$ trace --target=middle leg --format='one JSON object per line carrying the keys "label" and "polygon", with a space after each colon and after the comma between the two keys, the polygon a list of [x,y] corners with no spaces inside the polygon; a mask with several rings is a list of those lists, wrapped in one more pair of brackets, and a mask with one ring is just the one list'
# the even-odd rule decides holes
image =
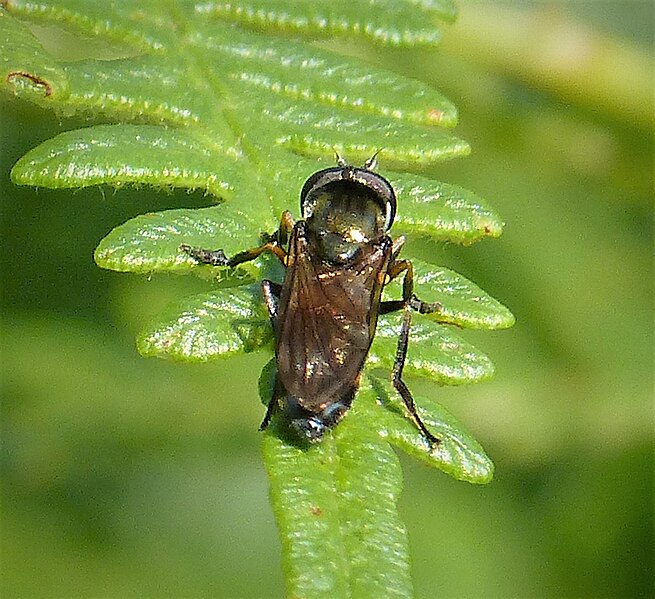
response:
{"label": "middle leg", "polygon": [[394,261],[389,267],[387,274],[390,282],[405,272],[402,289],[403,299],[381,302],[379,312],[383,314],[402,309],[408,306],[422,314],[427,314],[437,312],[443,307],[438,301],[430,303],[419,299],[414,293],[414,287],[413,264],[408,260]]}

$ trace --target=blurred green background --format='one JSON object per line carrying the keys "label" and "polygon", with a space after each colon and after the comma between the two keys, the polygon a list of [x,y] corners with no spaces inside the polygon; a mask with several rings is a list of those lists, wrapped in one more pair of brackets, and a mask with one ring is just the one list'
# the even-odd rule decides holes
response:
{"label": "blurred green background", "polygon": [[[434,178],[462,185],[488,199],[507,221],[504,237],[468,248],[419,242],[414,246],[423,258],[457,269],[511,308],[519,321],[511,331],[465,334],[495,360],[498,375],[491,383],[446,390],[421,381],[410,381],[414,390],[444,403],[477,436],[497,464],[496,480],[487,487],[468,486],[401,456],[406,479],[400,506],[409,530],[417,597],[653,597],[653,82],[654,11],[652,2],[518,2],[460,3],[461,14],[438,52],[352,50],[368,60],[434,84],[461,108],[458,131],[473,147],[472,157],[433,168]],[[145,210],[207,205],[201,194],[158,193],[150,189],[63,191],[14,187],[7,176],[13,163],[32,146],[62,130],[81,125],[5,98],[0,116],[0,189],[2,222],[2,430],[1,597],[282,597],[278,538],[267,500],[267,483],[259,455],[257,376],[267,357],[259,354],[198,367],[139,358],[134,348],[134,335],[160,307],[181,294],[204,288],[190,277],[140,277],[101,271],[92,261],[93,247],[114,226]],[[297,190],[290,190],[290,206],[295,207]]]}

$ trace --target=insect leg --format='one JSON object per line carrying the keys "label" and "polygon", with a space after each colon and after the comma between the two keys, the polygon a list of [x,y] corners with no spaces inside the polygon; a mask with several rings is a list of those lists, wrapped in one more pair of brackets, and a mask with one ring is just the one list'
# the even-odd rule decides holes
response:
{"label": "insect leg", "polygon": [[389,301],[385,301],[380,303],[378,310],[378,314],[385,314],[403,309],[407,303],[402,300],[391,300]]}
{"label": "insect leg", "polygon": [[294,227],[295,222],[291,214],[288,210],[285,210],[281,216],[278,228],[274,233],[270,234],[265,232],[261,235],[263,242],[276,242],[280,245],[285,246],[288,242],[290,234]]}
{"label": "insect leg", "polygon": [[379,308],[379,314],[384,314],[404,309],[412,295],[413,291],[413,268],[411,264],[407,259],[400,261],[393,261],[390,265],[387,272],[388,282],[396,278],[405,271],[406,274],[403,283],[403,300],[394,300],[381,302]]}
{"label": "insect leg", "polygon": [[259,426],[259,430],[262,431],[267,428],[275,412],[279,405],[279,398],[284,394],[284,390],[280,384],[278,376],[276,374],[274,389],[265,414],[264,418]]}
{"label": "insect leg", "polygon": [[411,312],[412,308],[408,303],[405,307],[404,318],[399,337],[392,377],[392,383],[394,387],[401,396],[412,418],[417,426],[430,443],[434,446],[439,444],[441,440],[430,432],[418,414],[412,394],[402,379],[402,374],[407,353],[409,334],[411,323]]}
{"label": "insect leg", "polygon": [[403,284],[403,299],[399,300],[382,302],[379,309],[380,313],[386,313],[404,308],[404,315],[397,347],[392,376],[392,383],[394,387],[401,396],[412,418],[417,426],[430,443],[435,447],[441,440],[431,433],[418,415],[412,394],[402,379],[403,370],[407,354],[411,321],[411,311],[415,310],[424,314],[437,311],[441,308],[441,304],[424,302],[415,296],[413,286],[413,266],[409,260],[393,261],[387,272],[390,281],[404,273]]}
{"label": "insect leg", "polygon": [[267,280],[262,280],[262,290],[264,298],[271,320],[275,320],[277,316],[279,298],[282,287],[280,284]]}
{"label": "insect leg", "polygon": [[439,302],[430,303],[419,299],[414,293],[413,264],[408,260],[393,261],[388,269],[387,274],[390,281],[396,278],[404,272],[403,285],[403,301],[394,301],[382,302],[380,306],[380,313],[386,313],[401,309],[408,305],[413,309],[423,314],[429,314],[440,310],[442,306]]}
{"label": "insect leg", "polygon": [[265,430],[269,425],[273,415],[277,406],[277,398],[274,392],[268,404],[266,412],[264,418],[261,423],[258,430],[261,431]]}
{"label": "insect leg", "polygon": [[[269,280],[262,280],[262,289],[265,301],[273,327],[277,329],[277,319],[280,291],[281,293],[281,285]],[[259,428],[260,432],[268,426],[273,415],[278,405],[278,401],[280,394],[280,385],[276,376],[275,387],[268,404],[265,416]]]}
{"label": "insect leg", "polygon": [[214,250],[193,247],[187,244],[183,244],[179,246],[179,250],[188,254],[199,262],[205,264],[210,264],[214,266],[226,266],[233,267],[256,258],[263,253],[268,252],[275,254],[284,265],[286,261],[286,251],[278,245],[277,241],[270,241],[260,246],[236,254],[230,258],[227,257],[222,249]]}
{"label": "insect leg", "polygon": [[282,215],[278,229],[273,235],[264,235],[266,242],[259,246],[236,254],[230,258],[227,257],[222,249],[214,250],[193,247],[187,244],[183,244],[179,246],[179,250],[188,254],[199,262],[205,264],[209,264],[215,266],[226,266],[233,267],[256,258],[263,253],[268,252],[275,254],[285,266],[287,253],[281,246],[286,244],[288,240],[290,231],[293,229],[294,223],[293,219],[288,211],[284,211]]}
{"label": "insect leg", "polygon": [[287,209],[282,214],[280,220],[277,233],[278,237],[277,240],[279,244],[285,246],[288,242],[290,234],[294,228],[295,222],[291,214]]}

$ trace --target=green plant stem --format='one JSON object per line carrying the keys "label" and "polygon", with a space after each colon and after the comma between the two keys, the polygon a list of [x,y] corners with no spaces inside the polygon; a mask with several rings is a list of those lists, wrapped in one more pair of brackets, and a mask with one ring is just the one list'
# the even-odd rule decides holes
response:
{"label": "green plant stem", "polygon": [[357,405],[340,426],[339,433],[310,448],[300,448],[287,442],[276,425],[265,435],[263,445],[264,460],[269,476],[272,503],[282,540],[282,558],[289,597],[302,597],[306,599],[339,598],[412,598],[407,534],[397,509],[397,500],[403,483],[399,460],[389,445],[379,441],[379,433],[366,426],[366,421],[358,417]]}

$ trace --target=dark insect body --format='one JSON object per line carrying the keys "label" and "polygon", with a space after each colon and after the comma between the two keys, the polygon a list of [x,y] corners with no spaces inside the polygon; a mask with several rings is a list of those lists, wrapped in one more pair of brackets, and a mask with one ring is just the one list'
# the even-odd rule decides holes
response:
{"label": "dark insect body", "polygon": [[[336,425],[351,406],[375,332],[379,314],[404,309],[403,325],[400,332],[392,380],[416,425],[432,446],[441,441],[427,429],[417,413],[412,395],[401,377],[407,350],[412,310],[427,313],[439,310],[440,304],[422,302],[413,294],[413,271],[411,262],[397,258],[404,241],[403,236],[393,241],[388,234],[396,212],[395,193],[389,182],[373,171],[375,158],[370,159],[362,168],[350,167],[339,157],[338,166],[316,172],[306,181],[301,192],[302,220],[294,222],[289,212],[283,212],[278,232],[267,236],[263,245],[227,258],[222,250],[208,250],[182,245],[180,249],[202,263],[232,267],[268,252],[275,254],[286,268],[283,285],[266,280],[261,283],[275,334],[277,369],[275,388],[260,429],[266,428],[276,410],[281,409],[300,437],[312,443],[320,441],[326,430]],[[381,301],[383,286],[403,273],[403,298],[395,301]]]}

